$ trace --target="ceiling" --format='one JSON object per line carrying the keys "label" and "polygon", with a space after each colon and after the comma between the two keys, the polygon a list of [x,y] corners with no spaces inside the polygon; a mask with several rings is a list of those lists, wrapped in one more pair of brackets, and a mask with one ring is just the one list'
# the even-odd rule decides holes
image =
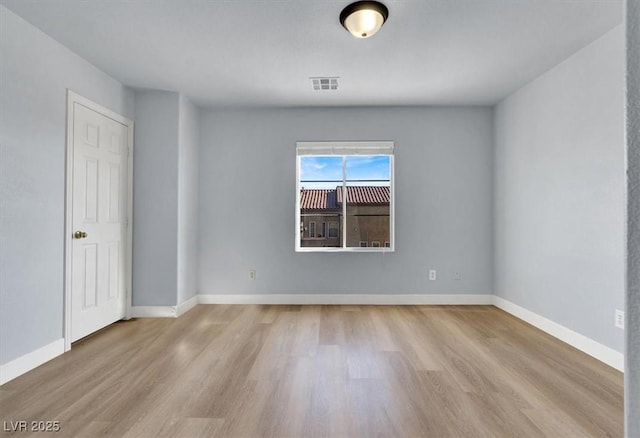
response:
{"label": "ceiling", "polygon": [[[329,106],[494,104],[517,89],[622,22],[622,0],[383,0],[389,9],[389,19],[378,34],[368,39],[356,39],[341,27],[337,17],[349,0],[156,0],[152,1],[58,0],[0,0],[5,6],[126,85],[134,87],[180,91],[201,106]],[[339,76],[339,89],[334,91],[313,91],[309,77]]]}

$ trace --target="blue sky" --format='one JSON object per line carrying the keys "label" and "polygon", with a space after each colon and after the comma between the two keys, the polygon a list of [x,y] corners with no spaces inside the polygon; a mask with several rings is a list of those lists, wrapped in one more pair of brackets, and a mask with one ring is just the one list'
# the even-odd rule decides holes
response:
{"label": "blue sky", "polygon": [[[328,156],[324,157],[316,156],[302,156],[300,167],[300,180],[306,182],[301,182],[301,187],[310,188],[334,188],[342,183],[340,182],[322,182],[328,180],[333,180],[342,181],[342,170],[343,160],[342,156]],[[349,183],[349,180],[384,180],[388,181],[390,178],[390,157],[387,155],[375,155],[370,156],[347,156],[347,181],[349,185],[389,185],[389,182],[357,182]],[[315,181],[311,183],[305,181]]]}

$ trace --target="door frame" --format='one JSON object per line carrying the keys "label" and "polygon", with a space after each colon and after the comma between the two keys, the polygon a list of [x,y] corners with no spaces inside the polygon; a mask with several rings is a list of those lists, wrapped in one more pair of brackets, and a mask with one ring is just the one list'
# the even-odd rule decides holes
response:
{"label": "door frame", "polygon": [[129,119],[110,110],[78,94],[67,88],[67,109],[65,185],[65,211],[64,244],[64,322],[63,331],[65,352],[71,350],[71,340],[72,310],[71,301],[72,247],[73,219],[72,215],[73,199],[74,138],[73,134],[74,122],[74,104],[78,103],[92,110],[118,122],[128,127],[128,136],[127,141],[128,155],[126,223],[127,225],[125,257],[125,319],[131,318],[132,294],[132,234],[133,192],[134,122]]}

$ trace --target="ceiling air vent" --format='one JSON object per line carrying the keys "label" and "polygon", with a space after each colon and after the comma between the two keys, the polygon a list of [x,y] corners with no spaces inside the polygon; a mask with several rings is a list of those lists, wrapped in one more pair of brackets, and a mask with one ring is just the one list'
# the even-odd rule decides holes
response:
{"label": "ceiling air vent", "polygon": [[310,79],[312,83],[313,89],[317,91],[324,90],[338,90],[338,81],[339,77],[311,77]]}

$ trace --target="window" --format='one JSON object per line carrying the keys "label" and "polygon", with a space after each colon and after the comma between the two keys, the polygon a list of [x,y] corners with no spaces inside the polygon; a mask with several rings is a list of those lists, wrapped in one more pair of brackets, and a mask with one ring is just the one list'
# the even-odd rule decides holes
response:
{"label": "window", "polygon": [[331,221],[333,222],[329,222],[328,235],[329,238],[338,238],[339,236],[339,222],[335,221]]}
{"label": "window", "polygon": [[[296,222],[301,228],[296,230],[296,251],[394,251],[393,150],[394,142],[298,142],[297,147],[297,191]],[[316,223],[322,226],[316,235]],[[323,237],[313,241],[312,237]],[[386,242],[383,247],[379,242]]]}
{"label": "window", "polygon": [[315,238],[316,236],[316,223],[314,222],[309,222],[309,228],[308,226],[309,234],[309,238]]}

